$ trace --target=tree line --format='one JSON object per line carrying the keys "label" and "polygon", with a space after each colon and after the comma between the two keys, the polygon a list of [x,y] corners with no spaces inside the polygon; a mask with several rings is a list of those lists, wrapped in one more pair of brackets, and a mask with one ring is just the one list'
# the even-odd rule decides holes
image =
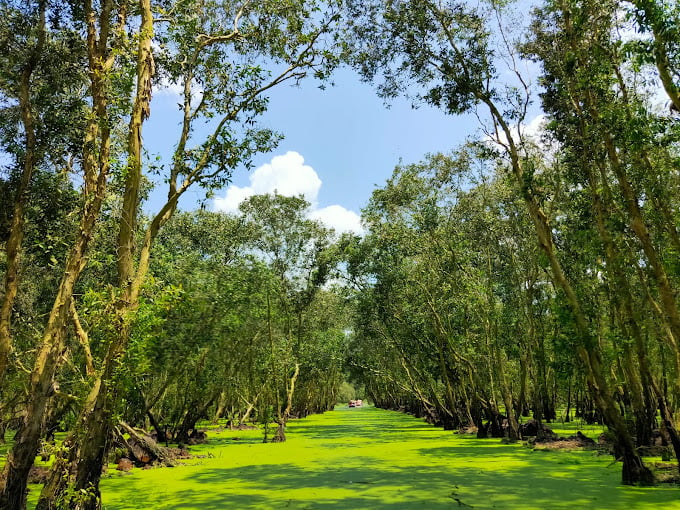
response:
{"label": "tree line", "polygon": [[[520,21],[505,2],[341,1],[85,0],[6,1],[1,4],[0,135],[4,160],[0,214],[4,278],[0,319],[0,430],[17,429],[1,478],[0,508],[24,508],[28,472],[55,428],[69,431],[41,495],[39,508],[99,508],[101,467],[118,423],[153,427],[159,439],[187,440],[199,419],[225,417],[234,424],[255,416],[274,440],[284,440],[287,419],[331,408],[346,376],[363,386],[376,405],[409,409],[449,428],[475,425],[481,433],[500,426],[500,410],[506,414],[509,439],[516,439],[522,415],[551,421],[566,407],[608,425],[625,483],[652,483],[653,476],[639,454],[660,424],[680,460],[680,439],[676,431],[680,368],[678,296],[678,126],[673,115],[654,106],[661,99],[678,111],[678,7],[645,0],[628,2],[546,1]],[[402,95],[454,115],[473,111],[480,120],[481,137],[413,165],[400,165],[386,185],[375,191],[363,214],[367,235],[338,237],[305,216],[308,205],[301,199],[276,195],[249,198],[238,215],[178,211],[178,200],[189,190],[203,188],[208,195],[228,183],[235,168],[252,166],[253,155],[275,149],[281,135],[257,124],[272,88],[312,78],[326,80],[340,63],[353,66],[387,100]],[[143,131],[156,89],[179,86],[181,122],[173,141],[172,160],[158,162],[144,151]],[[155,212],[141,208],[154,182],[164,184],[166,200]],[[547,120],[539,136],[528,132],[527,121],[539,110]]]}
{"label": "tree line", "polygon": [[[659,424],[680,460],[680,439],[677,432],[678,318],[677,228],[678,142],[678,7],[656,2],[547,1],[535,7],[526,23],[514,16],[506,4],[493,2],[477,5],[455,2],[375,2],[351,4],[355,65],[386,99],[404,94],[453,115],[473,110],[480,120],[483,137],[449,154],[433,156],[421,164],[401,166],[384,188],[375,192],[364,214],[370,233],[354,247],[357,274],[363,274],[359,313],[356,367],[375,401],[416,410],[452,427],[475,423],[483,431],[482,419],[496,424],[501,404],[506,412],[509,438],[518,438],[518,419],[530,410],[539,419],[553,419],[559,407],[579,404],[581,416],[596,414],[612,435],[616,459],[623,460],[622,481],[627,484],[653,483],[653,475],[640,458],[639,447],[651,444],[652,432]],[[537,92],[546,123],[538,135],[527,128]],[[655,107],[660,100],[670,107]]]}
{"label": "tree line", "polygon": [[[120,419],[146,417],[169,426],[177,439],[187,435],[212,402],[235,414],[247,403],[278,424],[274,437],[283,441],[285,423],[295,408],[294,396],[307,395],[299,407],[306,412],[327,409],[337,383],[333,368],[320,364],[336,341],[333,318],[324,325],[324,347],[317,347],[319,335],[305,315],[324,298],[318,292],[325,278],[318,266],[327,233],[301,217],[304,207],[298,199],[252,200],[239,239],[199,239],[210,219],[191,229],[195,240],[159,237],[176,212],[178,200],[190,189],[213,190],[225,185],[236,167],[251,167],[253,155],[274,149],[281,135],[256,123],[266,109],[269,89],[312,76],[322,80],[337,62],[331,26],[337,19],[338,5],[312,2],[94,1],[2,2],[3,151],[8,159],[4,198],[9,209],[3,229],[5,282],[0,320],[0,374],[3,391],[2,423],[18,429],[4,468],[0,508],[25,508],[26,480],[47,430],[67,419],[68,433],[37,507],[98,508],[101,469],[114,428]],[[151,98],[158,87],[179,86],[181,122],[174,138],[172,160],[159,164],[145,153],[142,127],[151,114]],[[166,199],[155,212],[143,213],[141,204],[154,180],[166,186]],[[158,270],[152,252],[167,239],[166,254],[174,255]],[[162,328],[173,345],[154,345]],[[205,272],[223,266],[206,287]],[[231,235],[230,226],[214,220],[221,233]],[[170,279],[158,280],[154,272],[163,270]],[[179,269],[186,263],[181,279],[171,268]],[[285,222],[282,232],[272,218]],[[264,216],[271,224],[256,223]],[[208,132],[196,128],[208,123]],[[181,312],[197,321],[187,322]]]}

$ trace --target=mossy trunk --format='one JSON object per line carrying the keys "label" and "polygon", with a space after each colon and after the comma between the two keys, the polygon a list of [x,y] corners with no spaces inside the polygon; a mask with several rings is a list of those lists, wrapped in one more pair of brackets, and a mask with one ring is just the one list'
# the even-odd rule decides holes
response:
{"label": "mossy trunk", "polygon": [[[39,451],[44,431],[44,418],[48,407],[48,403],[54,392],[54,380],[62,353],[69,305],[75,283],[75,275],[66,272],[60,286],[60,291],[53,307],[45,334],[31,376],[29,397],[21,424],[16,434],[14,445],[8,454],[3,473],[5,482],[0,493],[0,510],[17,510],[24,509],[26,505],[25,496],[29,472]],[[79,266],[79,260],[72,254],[69,262]]]}
{"label": "mossy trunk", "polygon": [[[41,495],[41,500],[54,502],[56,498],[65,498],[67,506],[74,510],[98,510],[101,506],[99,483],[104,457],[113,425],[111,416],[116,402],[115,373],[121,358],[125,352],[130,338],[132,316],[138,305],[138,296],[148,270],[151,247],[160,228],[169,218],[176,206],[177,196],[170,198],[151,222],[145,234],[136,272],[134,272],[133,239],[136,232],[142,161],[142,126],[150,111],[151,90],[151,80],[154,70],[151,42],[154,33],[153,18],[150,0],[139,0],[140,21],[138,31],[138,49],[136,59],[137,81],[128,134],[128,155],[122,213],[118,241],[118,280],[120,293],[112,319],[116,333],[109,341],[103,361],[79,418],[74,434],[74,452],[69,469],[69,479],[58,484],[54,493]],[[113,61],[99,56],[97,52],[107,48],[98,41],[96,32],[97,18],[90,2],[86,2],[86,14],[88,25],[88,47],[91,65]],[[110,13],[115,4],[109,0],[102,2],[102,11]],[[121,9],[119,30],[125,25],[127,11]],[[110,26],[106,25],[100,29],[108,34]],[[77,500],[69,497],[72,493],[78,494]],[[109,23],[109,18],[99,23]],[[53,471],[51,477],[58,475]]]}
{"label": "mossy trunk", "polygon": [[[88,52],[91,75],[91,85],[93,112],[87,126],[83,145],[84,203],[76,238],[68,256],[54,303],[42,339],[31,375],[28,400],[22,422],[15,438],[15,444],[8,455],[3,474],[5,483],[0,492],[0,510],[22,510],[26,504],[25,496],[28,474],[38,452],[43,431],[43,420],[48,401],[53,393],[54,378],[60,363],[75,284],[86,264],[86,256],[105,193],[110,163],[110,131],[107,114],[107,88],[106,79],[110,64],[101,53],[109,50],[106,38],[99,40],[96,25],[96,16],[89,3],[86,12],[88,27]],[[101,19],[100,33],[109,34],[109,19]]]}
{"label": "mossy trunk", "polygon": [[272,442],[286,442],[285,428],[290,417],[292,406],[292,402],[294,394],[296,382],[299,375],[300,369],[299,364],[296,363],[294,372],[290,380],[287,385],[287,401],[286,408],[279,415],[277,419],[277,429]]}
{"label": "mossy trunk", "polygon": [[513,174],[534,225],[540,248],[547,257],[555,283],[563,292],[571,311],[578,336],[577,353],[585,367],[590,391],[599,409],[614,432],[624,465],[622,472],[622,482],[626,484],[648,484],[653,477],[652,473],[645,467],[637,452],[629,431],[609,391],[606,379],[603,373],[597,344],[588,326],[588,321],[575,291],[563,270],[555,249],[552,230],[548,219],[532,189],[526,180],[521,158],[510,129],[502,114],[488,97],[480,95],[479,99],[487,105],[493,117],[498,122],[508,141],[508,151],[511,161]]}
{"label": "mossy trunk", "polygon": [[19,108],[25,139],[24,147],[23,166],[15,196],[12,218],[8,237],[5,244],[5,281],[4,292],[0,306],[0,383],[3,378],[7,367],[9,355],[12,349],[11,318],[14,302],[18,291],[21,250],[24,232],[25,211],[32,177],[37,161],[38,142],[36,132],[35,116],[31,94],[33,75],[41,59],[46,38],[46,20],[47,0],[39,0],[38,5],[38,35],[34,46],[30,49],[20,74],[18,97]]}
{"label": "mossy trunk", "polygon": [[99,376],[89,393],[80,416],[73,430],[65,442],[71,446],[67,461],[55,462],[50,471],[50,476],[40,495],[37,510],[47,510],[53,508],[56,502],[71,510],[98,510],[101,506],[99,485],[105,453],[111,431],[110,414],[105,396],[109,389]]}

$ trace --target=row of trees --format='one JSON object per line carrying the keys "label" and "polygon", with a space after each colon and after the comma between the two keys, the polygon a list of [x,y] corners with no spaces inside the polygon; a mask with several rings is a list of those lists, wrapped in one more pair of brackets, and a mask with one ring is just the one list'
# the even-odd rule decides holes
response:
{"label": "row of trees", "polygon": [[[60,423],[70,431],[38,507],[98,508],[101,465],[118,421],[152,425],[160,436],[187,439],[199,418],[225,416],[234,422],[256,415],[282,441],[289,416],[328,409],[338,392],[345,344],[350,336],[349,367],[377,404],[414,410],[448,427],[500,425],[500,407],[507,414],[510,438],[517,438],[519,417],[531,411],[538,420],[554,418],[560,405],[578,403],[583,413],[596,413],[612,432],[625,483],[650,483],[653,478],[638,454],[638,446],[650,443],[658,412],[680,459],[680,441],[675,430],[680,375],[678,287],[678,125],[650,107],[660,93],[678,109],[678,11],[646,0],[627,3],[562,0],[542,3],[523,32],[505,4],[428,1],[330,1],[98,0],[5,1],[0,8],[2,117],[0,135],[7,173],[0,197],[5,276],[0,313],[1,424],[18,429],[1,478],[0,508],[24,508],[27,476],[44,438]],[[257,125],[271,88],[311,76],[324,79],[342,59],[350,63],[388,99],[403,94],[455,114],[473,110],[482,121],[484,140],[397,170],[385,187],[375,192],[363,215],[368,235],[332,243],[330,233],[304,217],[307,205],[299,198],[252,197],[235,217],[205,213],[176,214],[178,200],[191,188],[216,189],[227,183],[233,170],[276,146],[280,135]],[[157,163],[145,154],[142,133],[155,89],[179,84],[181,118],[170,161]],[[548,121],[543,141],[527,136],[525,124],[537,88]],[[166,201],[153,213],[143,215],[141,205],[153,181],[166,184]],[[328,286],[340,261],[348,283],[343,291]],[[348,335],[346,292],[355,306],[353,335]],[[538,88],[519,70],[526,66],[541,76]]]}
{"label": "row of trees", "polygon": [[[0,508],[24,509],[27,478],[50,421],[59,420],[67,408],[75,413],[65,445],[71,445],[55,463],[38,507],[98,508],[100,504],[98,485],[107,445],[122,408],[174,423],[180,436],[191,428],[207,403],[190,401],[202,390],[225,406],[235,403],[233,395],[216,394],[218,386],[253,404],[259,395],[218,376],[243,377],[245,385],[261,385],[259,398],[279,424],[276,438],[283,439],[283,427],[293,408],[294,385],[311,385],[316,376],[298,371],[313,355],[295,347],[312,334],[303,318],[324,278],[321,274],[304,285],[298,257],[318,238],[323,247],[323,236],[293,222],[303,206],[279,200],[272,210],[282,212],[298,239],[283,239],[273,255],[273,246],[251,246],[251,262],[239,256],[225,275],[217,275],[209,288],[221,293],[218,282],[243,290],[231,278],[250,278],[252,307],[267,305],[259,326],[230,324],[234,310],[209,320],[203,314],[238,305],[239,296],[216,295],[202,307],[202,271],[218,256],[213,245],[185,277],[163,281],[152,278],[152,252],[162,230],[176,211],[178,200],[191,188],[215,189],[225,185],[236,167],[249,167],[253,154],[273,150],[281,136],[256,124],[266,107],[268,89],[311,76],[323,79],[336,62],[335,40],[329,29],[338,17],[334,2],[280,1],[251,2],[116,0],[74,2],[69,0],[5,1],[0,7],[2,48],[2,140],[8,174],[3,199],[11,212],[3,221],[5,279],[0,318],[0,371],[3,424],[13,423],[18,429],[3,471]],[[142,127],[151,114],[151,100],[155,89],[179,85],[181,121],[174,142],[172,159],[159,165],[145,155]],[[234,374],[227,369],[240,364],[218,342],[248,344],[241,354],[258,360],[253,373]],[[166,185],[166,201],[148,217],[142,216],[141,205],[150,183],[160,181]],[[325,408],[334,388],[333,373],[324,367],[326,397],[310,395],[302,409]],[[151,348],[161,326],[177,344]],[[186,307],[197,322],[185,328],[177,308]],[[264,339],[257,343],[237,334],[239,327]],[[257,217],[265,203],[253,203],[250,215]],[[221,239],[234,250],[245,250],[239,243]],[[121,406],[133,397],[144,405]],[[191,392],[179,385],[190,382]]]}
{"label": "row of trees", "polygon": [[[375,192],[364,216],[370,234],[354,248],[357,275],[363,275],[357,346],[359,374],[376,401],[417,409],[452,427],[495,419],[501,401],[507,414],[510,438],[517,438],[517,420],[530,407],[538,418],[554,418],[557,403],[569,405],[573,392],[582,391],[615,438],[616,457],[623,460],[623,483],[651,483],[653,477],[638,455],[638,446],[649,444],[658,414],[680,460],[680,439],[675,429],[678,400],[678,232],[678,126],[673,117],[653,107],[661,96],[678,112],[678,7],[656,2],[601,2],[560,0],[545,2],[536,9],[527,28],[501,4],[492,1],[475,6],[454,2],[356,2],[352,20],[355,63],[366,78],[377,82],[380,94],[388,98],[404,93],[453,115],[473,109],[483,123],[484,141],[449,156],[437,156],[420,165],[399,168],[386,188]],[[528,135],[525,123],[533,98],[527,68],[539,73],[541,105],[547,119],[542,141]]]}

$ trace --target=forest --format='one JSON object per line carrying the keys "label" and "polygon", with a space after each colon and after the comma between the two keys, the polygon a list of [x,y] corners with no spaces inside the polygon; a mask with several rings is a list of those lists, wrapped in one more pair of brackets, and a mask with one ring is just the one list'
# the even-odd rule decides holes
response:
{"label": "forest", "polygon": [[[540,437],[545,423],[576,418],[603,425],[624,485],[653,485],[656,479],[644,452],[661,444],[678,463],[680,454],[680,4],[658,0],[540,0],[535,4],[488,0],[82,0],[0,0],[0,316],[0,442],[9,444],[0,479],[0,510],[24,510],[29,474],[38,456],[54,458],[36,508],[100,509],[102,467],[118,448],[142,448],[146,461],[166,462],[170,445],[197,440],[199,422],[262,426],[265,442],[284,442],[289,420],[327,411],[345,398],[366,398],[377,407],[408,412],[446,430],[475,429],[477,436],[522,440],[522,424],[532,417]],[[181,198],[196,191],[208,199],[259,154],[272,152],[285,135],[260,124],[273,90],[309,80],[328,86],[339,68],[351,68],[388,103],[398,97],[454,115],[472,114],[478,121],[466,142],[394,169],[391,179],[377,187],[362,212],[365,235],[338,233],[309,217],[309,202],[280,194],[251,196],[235,214],[180,209]],[[168,137],[172,158],[159,161],[146,150],[143,134],[155,93],[174,86],[182,122]],[[159,189],[164,199],[152,210],[148,197]]]}

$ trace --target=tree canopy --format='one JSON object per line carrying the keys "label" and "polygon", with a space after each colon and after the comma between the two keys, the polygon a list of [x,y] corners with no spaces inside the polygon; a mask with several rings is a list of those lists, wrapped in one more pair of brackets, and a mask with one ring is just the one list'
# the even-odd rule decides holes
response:
{"label": "tree canopy", "polygon": [[[411,412],[447,429],[475,430],[479,437],[504,436],[511,442],[527,436],[526,421],[533,417],[538,437],[550,434],[543,423],[575,417],[605,425],[625,484],[653,484],[654,474],[643,460],[645,449],[661,446],[680,459],[677,413],[680,402],[679,213],[680,13],[675,5],[652,1],[544,0],[520,17],[513,3],[412,0],[269,0],[261,2],[216,0],[5,0],[0,6],[0,234],[2,281],[0,311],[0,441],[8,429],[16,434],[0,479],[0,509],[25,509],[28,475],[38,453],[56,454],[37,508],[99,509],[102,464],[131,440],[145,445],[159,461],[171,462],[142,431],[153,431],[158,444],[195,441],[204,419],[236,426],[260,423],[266,441],[285,441],[288,420],[332,409],[342,394],[368,398],[377,406]],[[179,210],[179,199],[197,188],[207,198],[229,183],[236,168],[252,168],[256,155],[274,150],[285,134],[260,123],[274,88],[317,79],[323,85],[339,65],[352,66],[387,102],[401,95],[453,115],[473,112],[481,123],[465,144],[425,156],[420,163],[399,164],[388,181],[376,189],[362,213],[365,235],[339,234],[310,218],[308,201],[278,194],[251,196],[234,214]],[[156,161],[149,154],[143,138],[158,90],[176,88],[181,122],[167,133],[170,158]],[[153,211],[145,199],[155,185],[164,197]]]}

